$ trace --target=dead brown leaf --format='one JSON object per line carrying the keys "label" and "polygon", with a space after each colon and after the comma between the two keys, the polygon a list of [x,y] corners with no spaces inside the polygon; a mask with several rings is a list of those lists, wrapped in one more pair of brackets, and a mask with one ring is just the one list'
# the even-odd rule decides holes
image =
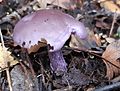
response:
{"label": "dead brown leaf", "polygon": [[120,9],[119,4],[120,6],[120,0],[97,0],[99,1],[101,6],[105,8],[105,9],[115,13],[116,11],[116,13],[120,13]]}
{"label": "dead brown leaf", "polygon": [[17,64],[18,62],[16,59],[15,61],[13,57],[12,57],[10,52],[6,50],[8,49],[7,48],[3,48],[0,42],[0,72],[4,70],[5,70],[6,67],[8,67],[8,63],[9,61],[9,66],[12,66]]}
{"label": "dead brown leaf", "polygon": [[[94,32],[92,31],[88,31],[89,35],[88,36],[88,40],[92,43],[90,44],[94,43],[98,45],[99,46],[101,46],[101,40],[99,35],[98,34],[94,34]],[[94,47],[95,47],[95,46],[94,45]]]}
{"label": "dead brown leaf", "polygon": [[48,4],[56,5],[57,6],[61,7],[65,9],[72,9],[76,8],[78,4],[80,5],[81,4],[83,0],[37,0],[40,4],[41,6],[45,8],[47,5]]}
{"label": "dead brown leaf", "polygon": [[[105,51],[102,56],[104,58],[110,62],[106,62],[107,61],[103,60],[106,65],[107,69],[106,76],[107,78],[111,79],[115,76],[119,75],[120,73],[120,68],[117,67],[120,67],[120,59],[119,61],[120,55],[120,40],[116,40],[118,41],[115,41],[108,45]],[[111,62],[113,64],[108,63]]]}
{"label": "dead brown leaf", "polygon": [[108,23],[102,22],[97,21],[96,23],[96,27],[103,29],[110,29],[110,25],[106,24]]}
{"label": "dead brown leaf", "polygon": [[99,15],[95,17],[95,22],[96,20],[95,26],[102,29],[110,29],[111,27],[111,23],[113,22],[109,19],[113,19],[111,17],[107,17],[102,15]]}
{"label": "dead brown leaf", "polygon": [[97,34],[96,34],[93,36],[95,41],[98,46],[101,46],[101,38],[100,40],[101,37]]}
{"label": "dead brown leaf", "polygon": [[105,38],[108,43],[111,43],[115,41],[115,39],[110,37],[106,37],[108,38]]}
{"label": "dead brown leaf", "polygon": [[85,48],[89,49],[97,47],[96,46],[96,45],[100,46],[101,45],[101,41],[99,36],[96,34],[93,33],[95,32],[88,30],[88,37],[85,39],[81,39],[77,36],[73,35],[71,35],[71,40],[69,46],[75,48]]}

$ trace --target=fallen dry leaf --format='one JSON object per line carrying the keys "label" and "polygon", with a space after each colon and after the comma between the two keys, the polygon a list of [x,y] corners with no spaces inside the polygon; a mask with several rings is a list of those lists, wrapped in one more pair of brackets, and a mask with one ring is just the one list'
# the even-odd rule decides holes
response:
{"label": "fallen dry leaf", "polygon": [[106,29],[111,29],[111,25],[112,21],[111,22],[112,17],[108,17],[101,15],[99,15],[95,17],[94,21],[96,21],[95,24],[95,25],[97,28]]}
{"label": "fallen dry leaf", "polygon": [[9,61],[9,65],[12,66],[17,64],[18,62],[16,59],[15,61],[13,57],[12,57],[10,52],[6,50],[8,49],[7,48],[3,48],[1,42],[0,45],[0,71],[3,71],[7,66],[8,68],[8,63]]}
{"label": "fallen dry leaf", "polygon": [[94,36],[94,40],[98,46],[101,46],[101,39],[100,38],[102,37],[97,34],[94,34],[93,38]]}
{"label": "fallen dry leaf", "polygon": [[[115,41],[108,45],[105,51],[102,56],[104,58],[110,62],[106,62],[107,61],[103,60],[105,63],[107,68],[106,77],[110,79],[111,79],[115,76],[119,75],[120,73],[120,68],[117,67],[120,67],[120,59],[119,61],[120,55],[120,40],[116,40],[118,41]],[[108,63],[111,62],[112,64]],[[115,65],[112,65],[113,63]]]}
{"label": "fallen dry leaf", "polygon": [[115,39],[110,37],[106,37],[108,38],[105,38],[108,43],[111,43],[115,41]]}
{"label": "fallen dry leaf", "polygon": [[82,3],[82,0],[36,0],[40,3],[41,7],[42,7],[46,8],[47,4],[51,4],[54,5],[67,9],[73,9],[77,7],[77,3],[78,4]]}
{"label": "fallen dry leaf", "polygon": [[92,45],[94,42],[94,46],[93,47],[95,48],[97,43],[98,46],[101,46],[101,40],[99,35],[98,34],[94,34],[94,32],[92,31],[88,31],[88,35],[89,33],[88,37],[89,43],[90,41]]}
{"label": "fallen dry leaf", "polygon": [[119,4],[120,6],[120,0],[98,0],[99,3],[100,1],[100,5],[105,8],[105,9],[110,11],[113,12],[120,13],[120,9]]}
{"label": "fallen dry leaf", "polygon": [[71,35],[71,39],[69,45],[70,47],[77,48],[85,48],[89,49],[94,48],[98,45],[99,47],[101,44],[101,43],[100,39],[98,35],[93,33],[93,31],[88,30],[88,37],[84,40],[85,39],[80,39],[79,37],[75,35]]}
{"label": "fallen dry leaf", "polygon": [[109,25],[106,23],[102,21],[101,23],[101,21],[97,21],[96,23],[96,27],[103,29],[110,29],[110,25]]}

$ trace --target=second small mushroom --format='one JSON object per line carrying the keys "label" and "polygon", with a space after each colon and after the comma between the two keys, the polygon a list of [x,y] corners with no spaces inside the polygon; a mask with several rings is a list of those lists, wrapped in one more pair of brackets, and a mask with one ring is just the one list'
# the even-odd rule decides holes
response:
{"label": "second small mushroom", "polygon": [[58,10],[48,9],[42,9],[44,10],[40,10],[26,16],[19,21],[16,25],[14,29],[13,36],[14,43],[21,46],[22,47],[27,48],[29,53],[32,52],[33,52],[38,49],[41,45],[40,45],[39,41],[45,42],[54,48],[52,49],[50,49],[49,52],[50,62],[52,70],[56,72],[61,71],[66,71],[67,69],[67,65],[63,57],[63,55],[61,49],[65,43],[69,38],[72,33],[73,33],[81,39],[86,39],[87,35],[86,28],[85,30],[84,24],[74,19],[73,17]]}

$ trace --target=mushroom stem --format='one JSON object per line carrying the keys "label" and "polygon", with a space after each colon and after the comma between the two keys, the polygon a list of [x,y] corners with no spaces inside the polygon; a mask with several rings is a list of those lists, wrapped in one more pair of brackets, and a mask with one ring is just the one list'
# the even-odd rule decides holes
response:
{"label": "mushroom stem", "polygon": [[54,72],[56,72],[63,71],[63,72],[67,71],[66,65],[67,67],[67,65],[64,58],[61,50],[57,50],[59,51],[49,52],[50,64],[51,67]]}

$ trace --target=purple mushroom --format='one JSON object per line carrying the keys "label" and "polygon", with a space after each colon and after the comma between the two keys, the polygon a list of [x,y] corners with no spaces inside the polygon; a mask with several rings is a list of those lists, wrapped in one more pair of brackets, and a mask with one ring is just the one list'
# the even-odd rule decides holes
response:
{"label": "purple mushroom", "polygon": [[53,49],[50,49],[49,52],[50,62],[52,70],[56,72],[63,71],[63,72],[67,70],[66,65],[67,67],[67,65],[63,57],[63,55],[61,51],[61,49],[72,33],[73,33],[81,39],[85,39],[87,37],[87,33],[85,28],[83,24],[83,23],[80,22],[74,19],[73,17],[58,10],[48,9],[42,9],[44,10],[40,10],[26,16],[19,21],[16,25],[14,29],[13,36],[14,43],[21,46],[22,47],[27,48],[29,53],[32,52],[33,52],[38,49],[41,45],[42,44],[38,42],[41,41],[46,43],[53,47]]}

